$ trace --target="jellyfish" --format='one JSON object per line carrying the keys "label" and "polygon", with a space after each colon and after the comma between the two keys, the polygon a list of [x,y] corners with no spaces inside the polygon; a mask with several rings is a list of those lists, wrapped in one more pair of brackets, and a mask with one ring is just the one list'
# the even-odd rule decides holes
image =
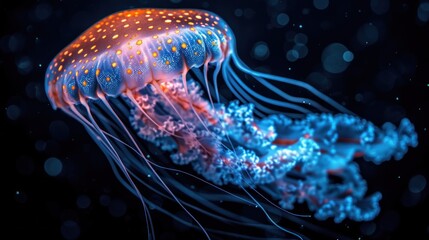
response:
{"label": "jellyfish", "polygon": [[[353,159],[360,158],[378,164],[391,159],[400,160],[410,147],[417,147],[417,137],[412,123],[404,117],[398,127],[389,122],[379,127],[355,114],[345,107],[305,82],[256,71],[248,67],[238,56],[233,32],[224,20],[214,13],[196,9],[129,9],[109,15],[93,25],[55,56],[46,71],[45,82],[46,93],[54,109],[60,109],[81,124],[104,153],[119,181],[141,201],[145,213],[148,238],[153,239],[155,235],[151,211],[155,209],[188,226],[198,229],[209,240],[213,233],[248,238],[245,233],[237,233],[207,225],[199,216],[205,215],[218,222],[290,234],[298,238],[302,237],[277,222],[278,218],[300,219],[306,217],[324,220],[331,218],[338,223],[347,218],[356,221],[368,221],[374,219],[380,211],[379,202],[381,194],[377,192],[368,195],[366,181],[361,177],[358,164]],[[176,204],[187,217],[182,217],[163,207],[163,200]],[[258,217],[248,216],[229,206],[249,205]],[[305,204],[310,214],[302,216],[292,212],[297,204]]]}

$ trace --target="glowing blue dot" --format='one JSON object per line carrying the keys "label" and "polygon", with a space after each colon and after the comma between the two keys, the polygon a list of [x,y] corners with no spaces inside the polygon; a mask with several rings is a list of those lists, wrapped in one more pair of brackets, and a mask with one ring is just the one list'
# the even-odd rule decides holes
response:
{"label": "glowing blue dot", "polygon": [[373,44],[378,41],[379,36],[379,32],[376,26],[375,26],[371,23],[367,24],[365,24],[360,27],[357,33],[357,40],[363,45],[369,45]]}
{"label": "glowing blue dot", "polygon": [[21,191],[16,191],[15,194],[15,200],[19,202],[20,203],[26,203],[28,199],[28,197],[26,193]]}
{"label": "glowing blue dot", "polygon": [[422,175],[414,175],[410,180],[408,186],[410,192],[415,193],[420,193],[425,188],[427,183],[426,178]]}
{"label": "glowing blue dot", "polygon": [[354,58],[354,54],[350,51],[346,51],[343,53],[343,57],[344,61],[349,62],[351,62]]}
{"label": "glowing blue dot", "polygon": [[253,49],[253,57],[256,59],[261,60],[265,60],[269,55],[269,50],[268,45],[264,42],[259,42],[257,43],[256,43]]}
{"label": "glowing blue dot", "polygon": [[52,157],[47,159],[44,164],[44,169],[46,173],[50,176],[58,176],[62,171],[63,165],[61,161],[59,159],[55,158]]}
{"label": "glowing blue dot", "polygon": [[429,2],[421,2],[419,6],[417,12],[417,17],[420,21],[424,22],[428,22],[429,20]]}
{"label": "glowing blue dot", "polygon": [[299,55],[298,51],[297,51],[293,49],[292,49],[288,51],[286,55],[287,60],[291,62],[295,62],[299,57]]}
{"label": "glowing blue dot", "polygon": [[349,62],[345,61],[344,58],[344,53],[349,51],[343,44],[337,43],[332,43],[325,48],[322,53],[322,61],[323,67],[327,72],[334,73],[340,73],[344,71],[345,71],[349,64]]}
{"label": "glowing blue dot", "polygon": [[376,14],[381,15],[387,13],[387,12],[389,9],[390,4],[389,0],[371,0],[370,5],[372,11]]}
{"label": "glowing blue dot", "polygon": [[329,5],[329,0],[313,0],[313,4],[315,8],[319,10],[323,10],[326,9]]}
{"label": "glowing blue dot", "polygon": [[290,20],[288,15],[284,13],[281,13],[277,15],[276,19],[277,23],[281,26],[284,26],[288,24],[289,20]]}
{"label": "glowing blue dot", "polygon": [[80,228],[78,224],[74,221],[72,220],[68,220],[64,222],[63,223],[61,226],[61,233],[64,238],[70,240],[77,239],[80,235]]}

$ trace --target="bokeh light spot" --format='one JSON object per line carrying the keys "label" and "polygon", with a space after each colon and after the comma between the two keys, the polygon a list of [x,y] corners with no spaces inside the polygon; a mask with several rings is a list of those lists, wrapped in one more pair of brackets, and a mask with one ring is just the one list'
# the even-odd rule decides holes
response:
{"label": "bokeh light spot", "polygon": [[408,187],[410,192],[415,193],[419,193],[425,189],[427,182],[426,178],[422,175],[414,175],[409,181]]}
{"label": "bokeh light spot", "polygon": [[281,13],[277,15],[276,19],[277,23],[281,26],[284,26],[288,24],[289,20],[290,20],[288,15],[284,13]]}
{"label": "bokeh light spot", "polygon": [[417,18],[421,21],[425,23],[429,21],[429,2],[421,2],[417,10]]}
{"label": "bokeh light spot", "polygon": [[379,38],[379,32],[377,28],[377,27],[370,23],[369,23],[362,25],[359,29],[357,33],[357,38],[358,42],[362,45],[371,45],[377,42]]}
{"label": "bokeh light spot", "polygon": [[11,105],[7,107],[6,112],[7,117],[11,120],[17,120],[21,114],[21,111],[19,107],[15,105]]}
{"label": "bokeh light spot", "polygon": [[372,11],[376,14],[381,15],[387,13],[389,9],[390,5],[390,4],[389,0],[371,0],[370,5]]}
{"label": "bokeh light spot", "polygon": [[345,71],[349,64],[349,62],[345,61],[344,58],[344,53],[349,51],[343,44],[337,43],[332,43],[325,48],[322,53],[322,61],[323,67],[327,72],[332,73],[341,73],[341,72]]}
{"label": "bokeh light spot", "polygon": [[297,44],[305,44],[303,45],[307,44],[308,40],[308,38],[306,34],[302,33],[299,33],[295,35],[294,38],[294,42]]}
{"label": "bokeh light spot", "polygon": [[377,226],[374,222],[365,222],[361,224],[360,229],[361,233],[367,236],[370,236],[374,234],[376,230]]}
{"label": "bokeh light spot", "polygon": [[110,196],[104,194],[100,196],[99,201],[102,206],[107,206],[109,205],[111,200]]}
{"label": "bokeh light spot", "polygon": [[80,228],[78,224],[74,221],[72,220],[68,220],[64,222],[63,223],[61,226],[61,233],[64,238],[68,240],[70,240],[77,239],[80,235]]}
{"label": "bokeh light spot", "polygon": [[57,176],[62,172],[63,166],[62,162],[59,159],[55,158],[52,157],[47,159],[44,164],[44,169],[46,173],[50,176]]}
{"label": "bokeh light spot", "polygon": [[295,62],[299,57],[299,52],[296,50],[292,49],[288,51],[286,55],[287,60],[291,62]]}
{"label": "bokeh light spot", "polygon": [[109,211],[110,214],[115,217],[119,217],[124,216],[127,210],[127,206],[124,201],[117,199],[112,199],[110,202],[108,207]]}
{"label": "bokeh light spot", "polygon": [[28,57],[22,57],[18,59],[16,63],[18,71],[20,74],[25,75],[29,74],[32,70],[33,68],[33,64],[30,58]]}
{"label": "bokeh light spot", "polygon": [[345,51],[343,54],[343,60],[347,62],[351,62],[354,58],[354,54],[350,51]]}
{"label": "bokeh light spot", "polygon": [[254,45],[253,50],[253,57],[256,59],[260,60],[264,60],[268,58],[270,53],[269,50],[268,45],[264,42],[258,42]]}
{"label": "bokeh light spot", "polygon": [[52,6],[46,3],[41,3],[37,5],[34,11],[34,13],[37,19],[40,20],[44,20],[48,18],[52,13]]}
{"label": "bokeh light spot", "polygon": [[77,206],[80,208],[85,209],[89,207],[91,203],[91,199],[86,195],[82,195],[78,196],[78,197],[76,201]]}
{"label": "bokeh light spot", "polygon": [[329,5],[329,0],[313,0],[313,4],[315,8],[319,10],[323,10],[326,9]]}

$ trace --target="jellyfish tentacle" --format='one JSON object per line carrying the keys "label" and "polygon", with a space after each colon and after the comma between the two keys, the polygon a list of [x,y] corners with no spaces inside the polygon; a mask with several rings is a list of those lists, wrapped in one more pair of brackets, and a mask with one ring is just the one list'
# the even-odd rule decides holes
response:
{"label": "jellyfish tentacle", "polygon": [[[341,112],[349,114],[354,115],[352,112],[326,95],[316,89],[312,86],[304,82],[288,78],[259,72],[252,70],[237,56],[233,54],[231,56],[235,65],[242,71],[256,78],[276,81],[288,84],[299,87],[306,90],[310,92],[322,100]],[[302,102],[303,100],[302,98],[295,99],[290,97],[288,94],[276,88],[270,84],[271,87],[269,89],[274,91],[279,94],[287,100],[294,102]],[[304,100],[318,106],[317,102],[316,102],[309,99]],[[266,80],[263,84],[267,84]]]}
{"label": "jellyfish tentacle", "polygon": [[[114,143],[109,141],[104,132],[98,125],[93,117],[89,106],[84,99],[80,99],[81,102],[86,110],[86,117],[73,105],[66,109],[64,109],[65,112],[80,122],[84,125],[88,132],[93,138],[98,146],[105,152],[108,157],[115,174],[119,180],[127,189],[138,197],[142,204],[145,212],[145,218],[147,226],[148,237],[151,238],[154,234],[153,224],[150,213],[146,204],[146,199],[143,197],[132,179],[131,179],[129,170],[124,164],[114,145]],[[116,167],[118,167],[122,173],[122,175],[117,171]],[[125,176],[126,180],[122,178]],[[113,158],[113,162],[111,161]]]}
{"label": "jellyfish tentacle", "polygon": [[[311,113],[311,111],[305,108],[298,105],[287,102],[274,99],[263,96],[250,88],[245,84],[239,78],[234,71],[230,68],[229,67],[229,72],[233,78],[227,78],[230,79],[236,80],[231,83],[238,87],[236,84],[237,82],[240,87],[241,91],[246,92],[251,96],[254,96],[255,98],[267,103],[277,106],[284,107],[285,109],[289,109],[297,111],[306,114]],[[307,101],[304,99],[300,99],[300,102]]]}
{"label": "jellyfish tentacle", "polygon": [[[335,217],[336,221],[342,221],[346,216],[355,220],[369,219],[377,214],[378,193],[364,200],[367,184],[361,179],[357,167],[350,162],[357,157],[370,157],[384,155],[383,160],[390,159],[393,153],[397,153],[396,144],[400,142],[399,147],[405,152],[409,146],[414,146],[416,142],[414,130],[405,119],[398,130],[388,125],[381,130],[371,123],[355,116],[344,114],[308,114],[306,118],[294,120],[279,114],[260,119],[253,118],[254,108],[252,104],[242,105],[236,101],[230,102],[228,106],[221,104],[216,105],[214,110],[210,110],[210,104],[201,98],[201,92],[196,91],[195,81],[188,81],[187,99],[194,99],[180,103],[180,94],[176,93],[171,99],[182,108],[172,108],[171,103],[162,105],[162,109],[167,112],[173,121],[169,121],[171,132],[175,132],[180,136],[185,136],[182,140],[166,133],[158,138],[152,138],[156,135],[151,133],[142,137],[159,145],[163,150],[172,151],[170,158],[173,162],[180,165],[191,164],[196,172],[217,185],[231,184],[243,187],[266,185],[271,185],[270,189],[282,196],[280,203],[284,208],[292,208],[295,201],[307,201],[318,217],[329,216]],[[206,118],[205,124],[201,124],[201,119],[195,118],[194,113],[187,113],[183,107],[191,103],[196,106],[195,110]],[[328,179],[334,176],[341,179],[342,184],[330,184]],[[183,121],[186,121],[192,132],[183,132]],[[182,81],[177,79],[172,85],[180,88]],[[391,145],[386,144],[379,139],[386,139],[387,135]],[[139,132],[143,131],[139,124],[134,125]],[[349,210],[340,212],[346,205]],[[152,126],[152,131],[157,132],[156,126]],[[133,119],[137,119],[144,117],[140,115]],[[336,202],[327,204],[330,200]],[[172,87],[171,91],[177,91]],[[217,133],[217,137],[211,133]],[[356,206],[368,206],[362,208]]]}
{"label": "jellyfish tentacle", "polygon": [[[299,203],[306,203],[317,219],[333,218],[336,223],[348,218],[357,221],[367,221],[376,217],[380,209],[378,204],[382,194],[366,195],[367,187],[353,158],[362,158],[377,164],[392,159],[400,160],[410,147],[417,147],[417,138],[414,127],[405,117],[397,127],[389,122],[379,128],[370,122],[358,117],[344,106],[305,82],[252,70],[238,57],[234,34],[220,17],[208,11],[193,9],[133,9],[119,12],[100,20],[59,53],[49,64],[45,78],[45,90],[54,109],[59,108],[82,124],[107,157],[118,180],[133,194],[139,198],[144,207],[149,240],[154,238],[153,222],[148,207],[153,207],[188,226],[201,229],[206,238],[210,239],[208,232],[221,233],[227,236],[252,237],[204,227],[194,215],[194,211],[224,222],[258,227],[267,231],[276,229],[302,239],[300,235],[295,234],[274,221],[273,216],[298,216],[289,212]],[[231,203],[244,203],[257,208],[265,215],[266,224],[249,216],[242,217],[235,210],[223,209],[220,198]],[[191,218],[183,220],[163,208],[161,204],[152,198],[151,192],[176,203]],[[193,189],[170,173],[180,173],[193,180],[197,179],[219,191],[215,193]],[[231,100],[221,84],[222,82],[239,101]],[[239,193],[227,192],[229,185]],[[302,96],[291,92],[297,89]],[[271,200],[280,202],[274,206]],[[198,203],[193,206],[189,199]],[[193,78],[201,83],[202,89]],[[141,191],[140,186],[150,193]]]}
{"label": "jellyfish tentacle", "polygon": [[364,147],[364,153],[365,151],[364,159],[379,164],[384,161],[389,160],[393,156],[394,159],[397,160],[401,159],[408,150],[408,147],[417,147],[417,135],[414,128],[408,118],[402,119],[398,128],[397,128],[392,124],[388,122],[382,125],[381,131],[376,133],[372,141],[368,142]]}

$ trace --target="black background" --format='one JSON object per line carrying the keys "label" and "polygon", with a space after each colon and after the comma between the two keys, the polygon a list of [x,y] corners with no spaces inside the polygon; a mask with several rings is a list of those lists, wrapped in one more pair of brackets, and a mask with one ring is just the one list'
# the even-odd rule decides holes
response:
{"label": "black background", "polygon": [[[143,213],[139,201],[117,182],[104,156],[79,124],[61,112],[52,110],[44,93],[44,73],[47,65],[56,54],[88,27],[101,18],[119,10],[137,7],[205,8],[218,14],[230,25],[236,35],[238,55],[252,68],[262,68],[274,74],[306,80],[311,72],[319,72],[332,82],[331,87],[325,89],[328,94],[361,116],[379,125],[387,121],[397,124],[401,118],[408,117],[415,124],[419,137],[419,147],[410,150],[401,161],[392,161],[377,165],[357,160],[361,167],[362,174],[368,182],[368,192],[380,191],[383,195],[380,215],[370,223],[355,223],[349,220],[336,225],[332,220],[312,222],[334,233],[328,237],[310,229],[289,225],[293,230],[312,239],[402,239],[406,236],[413,239],[429,239],[428,187],[418,194],[413,194],[407,189],[411,178],[422,174],[428,182],[428,121],[427,112],[429,108],[429,24],[419,21],[417,15],[419,1],[393,1],[385,14],[376,14],[371,10],[370,1],[332,1],[326,10],[318,10],[313,5],[313,1],[294,1],[278,0],[256,1],[192,1],[188,0],[154,1],[104,1],[18,1],[1,4],[2,30],[0,42],[2,56],[0,61],[3,83],[2,105],[4,110],[1,136],[6,142],[3,153],[5,196],[13,206],[12,210],[5,204],[6,212],[12,212],[7,220],[7,230],[12,230],[13,239],[35,238],[48,239],[61,239],[71,235],[64,234],[64,223],[72,219],[79,227],[79,239],[118,237],[122,239],[145,239],[146,235]],[[354,59],[345,71],[337,74],[330,74],[322,69],[321,54],[325,46],[335,42],[341,43],[354,53]],[[155,213],[155,227],[159,239],[203,239],[201,232],[180,228],[170,219]],[[287,38],[295,33],[305,33],[308,38],[308,55],[291,63],[286,57],[286,52],[294,46]],[[373,43],[364,45],[357,43],[357,33],[362,25],[373,23],[378,29],[378,39]],[[63,164],[63,171],[59,176],[51,177],[44,170],[45,160],[51,157],[59,158]],[[126,206],[126,213],[118,217],[112,216],[110,206],[103,206],[103,196]],[[271,52],[264,60],[254,56],[253,49],[256,43],[261,41],[266,43]],[[280,26],[276,21],[276,16],[283,12],[289,15],[290,21],[286,26]],[[88,208],[81,208],[75,203],[83,196],[92,200]],[[61,133],[56,133],[54,126],[65,126]],[[368,229],[375,228],[374,232],[368,235]]]}

